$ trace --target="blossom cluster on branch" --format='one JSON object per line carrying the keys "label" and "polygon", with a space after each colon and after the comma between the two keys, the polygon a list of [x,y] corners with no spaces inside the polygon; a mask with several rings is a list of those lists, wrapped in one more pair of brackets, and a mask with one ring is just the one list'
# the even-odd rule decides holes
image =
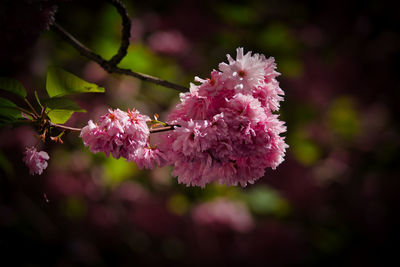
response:
{"label": "blossom cluster on branch", "polygon": [[93,153],[102,152],[109,157],[110,153],[114,158],[118,158],[122,157],[130,161],[135,161],[140,168],[153,168],[155,163],[161,165],[164,161],[163,154],[159,152],[156,148],[150,146],[149,141],[150,130],[146,123],[151,119],[147,116],[141,114],[136,110],[125,112],[118,109],[114,110],[110,109],[108,113],[102,116],[98,124],[95,124],[91,119],[88,123],[82,130],[80,135],[84,143]]}
{"label": "blossom cluster on branch", "polygon": [[[287,144],[281,134],[287,130],[283,123],[274,112],[278,111],[284,94],[276,79],[279,74],[276,70],[276,65],[272,57],[267,59],[264,55],[248,53],[244,54],[243,48],[238,48],[236,59],[227,54],[228,63],[219,63],[219,70],[213,70],[209,79],[194,78],[199,84],[191,84],[190,91],[180,95],[181,102],[171,111],[166,122],[158,121],[158,114],[153,120],[133,109],[126,112],[119,109],[111,109],[95,123],[91,120],[81,129],[64,126],[52,122],[52,117],[47,118],[46,108],[42,107],[41,115],[30,105],[32,112],[18,108],[32,117],[32,121],[41,125],[41,140],[45,141],[48,134],[53,141],[62,143],[61,137],[66,130],[79,131],[84,144],[93,153],[103,152],[107,156],[111,155],[115,158],[123,157],[127,160],[136,162],[139,168],[152,169],[156,166],[172,165],[174,169],[172,174],[177,177],[179,183],[203,187],[210,182],[217,182],[221,184],[246,186],[263,176],[267,167],[274,169],[283,161]],[[46,152],[37,152],[35,147],[26,151],[24,161],[30,169],[31,174],[41,174],[46,167],[49,157]],[[156,144],[150,144],[150,133],[161,132]],[[53,129],[58,128],[63,131],[55,137]],[[76,81],[76,77],[64,74],[69,79]],[[64,104],[70,104],[69,100],[62,100]],[[50,95],[52,88],[47,88]],[[80,82],[85,89],[85,83]]]}
{"label": "blossom cluster on branch", "polygon": [[236,61],[228,55],[229,64],[221,63],[218,70],[212,71],[210,79],[205,80],[195,77],[200,85],[191,84],[190,92],[180,94],[181,102],[172,111],[168,118],[168,125],[180,125],[161,135],[161,141],[155,146],[149,144],[148,139],[150,132],[145,121],[150,121],[149,117],[130,111],[110,110],[108,114],[102,116],[98,125],[90,121],[88,125],[82,129],[81,136],[85,145],[94,153],[101,151],[116,158],[122,157],[135,162],[142,168],[152,168],[156,165],[173,165],[174,169],[173,173],[180,183],[202,187],[211,182],[218,182],[222,184],[246,186],[263,176],[267,167],[274,169],[282,162],[287,146],[281,134],[287,130],[283,123],[273,111],[279,110],[279,102],[283,100],[283,92],[275,78],[279,75],[273,58],[266,59],[263,55],[247,53],[243,54],[243,48],[238,48]]}

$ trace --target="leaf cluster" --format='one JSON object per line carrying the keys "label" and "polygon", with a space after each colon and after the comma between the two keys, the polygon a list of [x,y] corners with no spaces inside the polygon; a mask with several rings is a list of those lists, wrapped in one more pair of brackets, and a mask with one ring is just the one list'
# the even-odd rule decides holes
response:
{"label": "leaf cluster", "polygon": [[19,123],[27,120],[34,121],[39,119],[37,115],[44,113],[53,124],[64,124],[76,112],[87,112],[69,97],[82,93],[103,93],[105,89],[95,84],[87,82],[76,76],[58,67],[49,67],[46,79],[46,89],[48,97],[40,100],[35,90],[35,96],[39,106],[43,109],[40,112],[35,111],[27,99],[27,92],[24,86],[18,81],[14,79],[6,77],[0,77],[0,89],[11,93],[23,99],[29,106],[31,110],[27,110],[25,107],[21,106],[6,98],[0,97],[0,126]]}

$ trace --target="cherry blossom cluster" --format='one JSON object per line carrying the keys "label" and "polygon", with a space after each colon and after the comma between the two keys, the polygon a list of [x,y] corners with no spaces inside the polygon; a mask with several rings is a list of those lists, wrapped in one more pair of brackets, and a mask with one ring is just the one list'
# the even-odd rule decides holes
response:
{"label": "cherry blossom cluster", "polygon": [[286,131],[284,124],[273,112],[279,110],[279,102],[283,100],[284,93],[276,79],[279,74],[276,70],[276,65],[272,57],[267,59],[262,55],[249,53],[243,54],[243,48],[238,48],[236,60],[227,55],[228,63],[219,63],[219,71],[213,69],[210,79],[205,80],[195,77],[200,85],[191,84],[190,92],[180,94],[181,101],[169,116],[168,123],[182,126],[165,134],[163,141],[159,144],[160,150],[164,152],[169,163],[174,166],[173,176],[177,176],[179,182],[188,186],[193,185],[204,187],[208,183],[216,181],[222,184],[246,186],[263,176],[267,167],[274,169],[282,162],[287,146],[283,138],[280,134]]}
{"label": "cherry blossom cluster", "polygon": [[147,116],[141,114],[136,110],[125,112],[118,109],[112,110],[110,108],[108,113],[100,117],[99,123],[94,123],[91,119],[88,123],[82,130],[80,135],[85,146],[88,146],[90,151],[94,153],[101,152],[108,156],[111,154],[114,158],[118,158],[122,157],[130,161],[135,161],[140,168],[154,168],[154,163],[163,164],[163,155],[155,148],[150,146],[148,142],[150,132],[147,123],[151,119]]}

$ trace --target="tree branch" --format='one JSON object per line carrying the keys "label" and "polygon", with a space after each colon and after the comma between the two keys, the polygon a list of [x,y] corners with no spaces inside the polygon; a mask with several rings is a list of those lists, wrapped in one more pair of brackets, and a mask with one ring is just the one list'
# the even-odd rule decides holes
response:
{"label": "tree branch", "polygon": [[121,17],[122,21],[122,23],[121,44],[117,54],[112,57],[109,61],[112,66],[116,66],[123,59],[127,53],[127,51],[129,44],[129,40],[131,32],[131,22],[129,16],[125,7],[121,1],[119,0],[108,0],[117,10]]}
{"label": "tree branch", "polygon": [[181,92],[185,92],[189,90],[186,87],[176,84],[170,82],[153,76],[131,71],[133,70],[120,68],[116,65],[125,57],[129,43],[131,24],[128,14],[125,7],[120,0],[108,0],[111,4],[115,6],[122,18],[122,38],[120,47],[117,54],[113,56],[110,60],[106,60],[99,55],[95,53],[84,45],[68,32],[58,24],[56,23],[53,24],[53,30],[59,34],[82,55],[96,62],[105,70],[109,73],[115,73],[122,74],[134,77],[138,79],[156,84],[162,86],[174,89]]}
{"label": "tree branch", "polygon": [[79,131],[79,132],[83,129],[79,128],[76,128],[63,125],[52,123],[50,120],[49,122],[50,126],[66,130],[75,131]]}

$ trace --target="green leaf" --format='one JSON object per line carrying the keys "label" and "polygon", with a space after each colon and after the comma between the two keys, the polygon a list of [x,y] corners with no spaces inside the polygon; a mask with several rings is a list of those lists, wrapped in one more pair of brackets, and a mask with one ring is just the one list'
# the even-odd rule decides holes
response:
{"label": "green leaf", "polygon": [[11,101],[7,99],[3,98],[0,97],[0,116],[4,118],[6,118],[12,121],[17,119],[22,118],[20,109],[19,111],[18,108],[18,106]]}
{"label": "green leaf", "polygon": [[14,79],[6,77],[0,77],[0,89],[11,92],[23,98],[25,98],[27,95],[26,90],[22,84],[18,81]]}
{"label": "green leaf", "polygon": [[6,125],[11,125],[19,122],[21,121],[18,120],[22,118],[21,113],[18,109],[17,105],[10,101],[10,100],[3,98],[0,97],[0,127],[2,127]]}
{"label": "green leaf", "polygon": [[53,97],[55,98],[50,98],[43,101],[43,103],[46,107],[46,112],[52,122],[58,124],[62,124],[64,123],[71,117],[74,112],[85,112],[87,111],[83,109],[72,100],[68,98],[62,97]]}
{"label": "green leaf", "polygon": [[46,88],[47,92],[50,97],[57,97],[79,93],[104,92],[104,88],[100,87],[95,84],[87,82],[74,75],[59,68],[55,67],[49,67],[47,74],[46,84]]}
{"label": "green leaf", "polygon": [[43,105],[42,105],[36,90],[35,89],[34,93],[36,100],[40,107],[43,108]]}
{"label": "green leaf", "polygon": [[48,114],[49,117],[52,122],[56,124],[63,124],[66,122],[67,122],[74,112],[73,111],[63,110],[51,110]]}

